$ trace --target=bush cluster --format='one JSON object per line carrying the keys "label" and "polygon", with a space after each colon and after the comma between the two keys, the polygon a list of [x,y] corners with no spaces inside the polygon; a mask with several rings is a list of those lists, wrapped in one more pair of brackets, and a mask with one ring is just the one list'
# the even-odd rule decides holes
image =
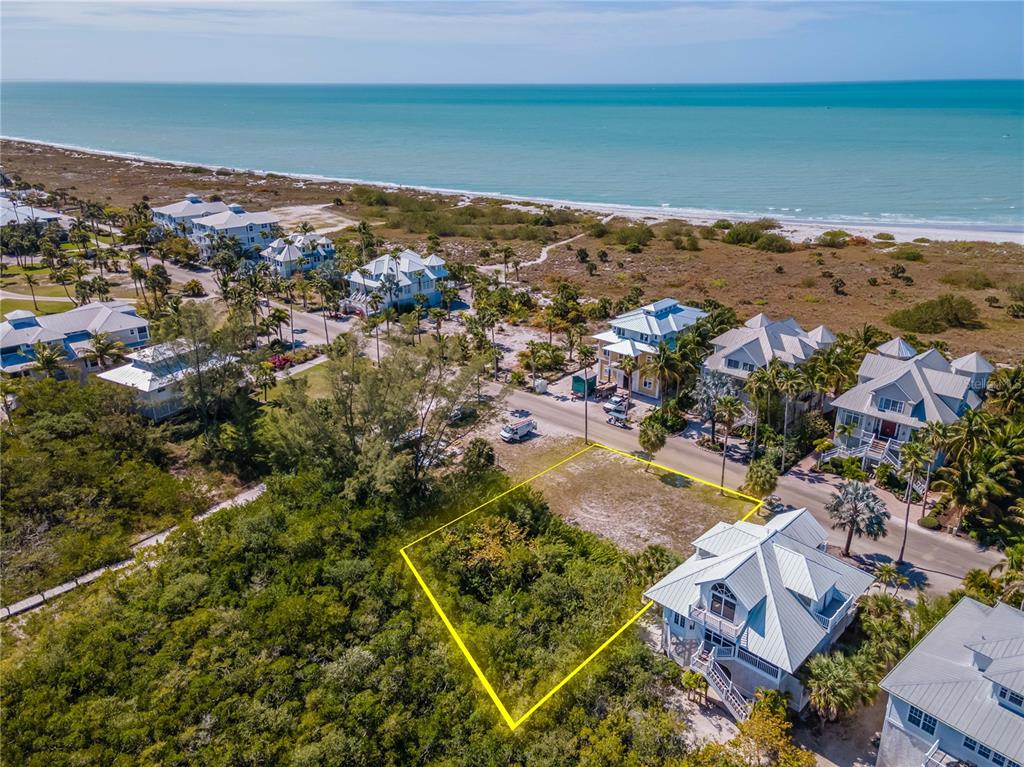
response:
{"label": "bush cluster", "polygon": [[977,306],[965,297],[945,294],[936,298],[890,314],[886,319],[890,324],[901,329],[917,333],[939,333],[951,328],[969,328],[977,326],[979,313]]}

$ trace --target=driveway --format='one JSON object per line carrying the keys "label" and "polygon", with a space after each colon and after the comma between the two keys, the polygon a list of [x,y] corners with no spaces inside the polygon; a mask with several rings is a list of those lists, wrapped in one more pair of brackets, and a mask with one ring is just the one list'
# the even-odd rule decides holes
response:
{"label": "driveway", "polygon": [[[913,587],[920,586],[933,593],[945,593],[959,586],[963,575],[971,568],[987,568],[1004,558],[999,551],[980,547],[971,540],[923,529],[917,525],[912,511],[905,558],[910,569],[907,573]],[[807,507],[828,533],[830,544],[839,547],[845,544],[845,532],[831,529],[831,522],[824,508],[840,480],[834,477],[810,473],[798,467],[779,479],[776,493],[787,503],[796,507]],[[556,431],[582,436],[584,429],[584,403],[562,396],[536,395],[514,389],[507,396],[508,408],[527,408],[538,421],[542,431]],[[717,482],[721,475],[721,457],[696,447],[696,431],[671,437],[655,459],[660,464]],[[854,559],[868,567],[881,562],[894,561],[898,553],[904,528],[903,520],[904,506],[890,495],[879,492],[887,502],[892,518],[888,524],[888,536],[877,541],[855,538],[851,550]],[[607,425],[600,403],[589,401],[588,406],[590,439],[627,452],[639,451],[637,426],[627,430]],[[727,461],[724,481],[727,487],[738,488],[744,479],[747,466]]]}

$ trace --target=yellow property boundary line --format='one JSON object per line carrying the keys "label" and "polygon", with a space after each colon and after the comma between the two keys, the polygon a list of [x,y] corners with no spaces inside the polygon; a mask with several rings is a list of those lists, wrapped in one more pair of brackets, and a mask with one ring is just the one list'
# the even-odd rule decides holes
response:
{"label": "yellow property boundary line", "polygon": [[439,616],[509,728],[514,731],[644,614],[655,602],[649,601],[600,646],[517,719],[512,717],[427,584],[412,562],[406,550],[429,537],[461,520],[595,448],[599,448],[719,490],[754,503],[753,507],[741,520],[746,520],[762,506],[764,501],[680,471],[638,457],[632,454],[595,442],[504,491],[496,496],[403,546],[399,552],[433,607]]}

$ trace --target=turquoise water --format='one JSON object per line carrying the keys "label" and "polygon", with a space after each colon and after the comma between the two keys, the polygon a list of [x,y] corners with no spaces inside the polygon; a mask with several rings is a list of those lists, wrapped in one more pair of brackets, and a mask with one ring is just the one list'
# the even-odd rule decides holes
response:
{"label": "turquoise water", "polygon": [[694,86],[372,86],[2,83],[0,131],[6,135],[187,162],[563,200],[716,210],[812,220],[916,221],[1024,227],[1024,81],[983,81],[849,84]]}

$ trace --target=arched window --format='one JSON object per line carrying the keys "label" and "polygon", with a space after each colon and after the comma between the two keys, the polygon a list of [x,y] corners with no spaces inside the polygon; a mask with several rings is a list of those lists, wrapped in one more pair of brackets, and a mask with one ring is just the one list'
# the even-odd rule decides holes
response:
{"label": "arched window", "polygon": [[718,615],[727,620],[732,621],[734,620],[736,609],[736,599],[732,591],[723,583],[716,583],[711,588],[711,600],[710,611],[714,614]]}

